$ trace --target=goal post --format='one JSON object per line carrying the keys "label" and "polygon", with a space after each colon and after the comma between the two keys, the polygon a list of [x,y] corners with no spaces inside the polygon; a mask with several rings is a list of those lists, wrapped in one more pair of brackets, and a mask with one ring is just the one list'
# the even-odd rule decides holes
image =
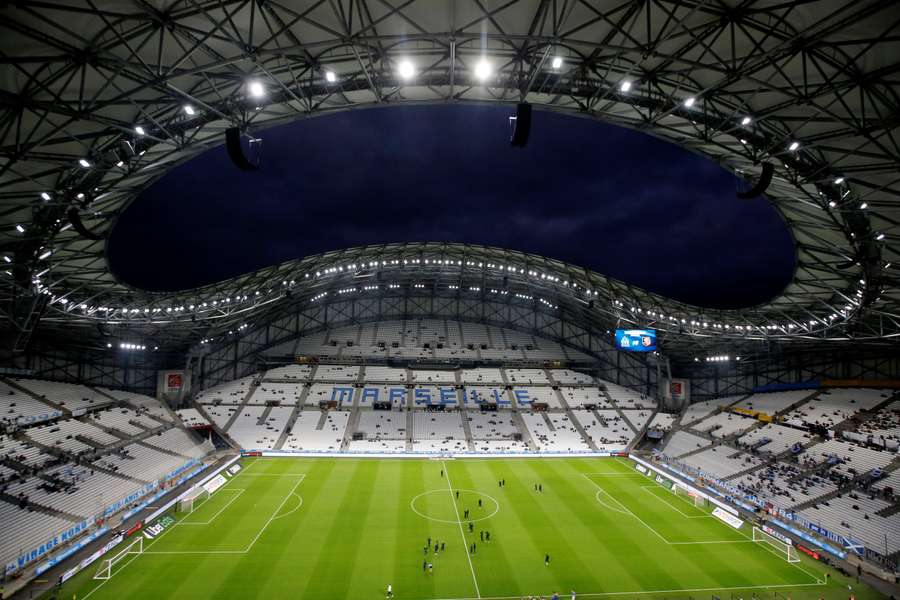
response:
{"label": "goal post", "polygon": [[93,578],[96,580],[106,580],[112,577],[114,567],[130,555],[139,555],[143,553],[143,536],[139,535],[136,539],[127,546],[112,557],[108,559],[103,560],[99,569]]}
{"label": "goal post", "polygon": [[767,544],[782,554],[789,563],[796,563],[801,561],[793,545],[770,534],[755,526],[752,531],[752,538],[754,542]]}
{"label": "goal post", "polygon": [[195,508],[199,507],[203,502],[209,498],[210,494],[208,490],[203,487],[199,487],[193,490],[192,490],[179,500],[178,505],[178,512],[189,514],[193,512]]}
{"label": "goal post", "polygon": [[681,485],[676,484],[672,486],[672,492],[675,496],[682,497],[688,502],[692,503],[696,507],[702,509],[708,507],[708,501],[704,496],[696,492]]}

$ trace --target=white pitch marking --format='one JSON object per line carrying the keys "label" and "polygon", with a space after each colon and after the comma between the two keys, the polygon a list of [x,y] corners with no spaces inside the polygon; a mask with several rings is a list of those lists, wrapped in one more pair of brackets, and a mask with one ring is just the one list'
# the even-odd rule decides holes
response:
{"label": "white pitch marking", "polygon": [[[127,566],[143,554],[148,554],[147,549],[143,553],[135,555],[135,557],[123,564],[122,569],[115,573],[112,573],[109,579],[103,580],[100,584],[85,595],[83,600],[87,600],[91,595],[112,579],[115,575],[124,571]],[[149,548],[157,542],[167,533],[179,526],[180,520],[170,527],[165,530],[158,536],[148,543],[147,548]],[[229,483],[242,474],[259,462],[259,458],[255,460],[249,462],[251,463],[243,469],[236,475],[229,480]]]}
{"label": "white pitch marking", "polygon": [[638,476],[636,477],[646,478],[646,476],[636,471],[631,472],[582,472],[583,475],[611,476]]}
{"label": "white pitch marking", "polygon": [[445,461],[442,460],[441,462],[448,485],[448,491],[450,495],[450,499],[455,511],[460,532],[463,543],[465,553],[467,558],[476,592],[477,597],[480,598],[480,592],[471,558],[466,540],[465,535],[459,515],[458,507],[457,507],[453,492],[452,484],[450,480],[449,473]]}
{"label": "white pitch marking", "polygon": [[608,493],[602,490],[598,489],[596,493],[596,498],[598,502],[610,510],[616,512],[630,516],[634,515],[629,511],[620,509],[610,505],[605,502],[601,499],[601,494],[605,494],[608,495]]}
{"label": "white pitch marking", "polygon": [[290,515],[297,511],[302,506],[303,502],[303,498],[295,493],[290,494],[296,497],[300,501],[298,505],[294,508],[288,512],[277,516],[272,520],[276,520]]}
{"label": "white pitch marking", "polygon": [[221,492],[240,492],[235,495],[221,508],[211,517],[207,520],[202,522],[187,521],[183,518],[180,524],[189,526],[202,525],[209,525],[237,499],[241,496],[245,489],[239,488],[224,488],[218,491]]}
{"label": "white pitch marking", "polygon": [[[789,563],[816,581],[821,581],[818,577],[804,568],[798,563]],[[615,460],[631,467],[632,465],[628,460],[617,456]],[[753,542],[752,537],[747,535],[743,530],[738,529],[737,532],[747,539],[747,541]],[[782,558],[776,551],[763,544],[764,549],[776,556]],[[680,542],[673,545],[679,545],[695,543],[707,543],[705,542]],[[814,584],[797,584],[800,585],[816,585]],[[698,591],[708,591],[706,590],[695,590]],[[667,542],[671,545],[674,543]],[[728,588],[720,588],[724,590]],[[596,485],[596,482],[591,482]],[[747,589],[745,588],[737,588],[740,589]]]}
{"label": "white pitch marking", "polygon": [[679,542],[672,542],[667,539],[639,517],[632,511],[606,491],[598,484],[592,480],[586,475],[583,476],[589,481],[599,490],[603,491],[608,497],[612,499],[624,509],[628,511],[627,514],[634,518],[657,536],[667,545],[692,545],[711,544],[734,543],[744,543],[744,540],[722,541],[707,541]]}
{"label": "white pitch marking", "polygon": [[282,474],[270,473],[251,473],[246,476],[253,477],[276,477],[280,478],[287,477],[296,477],[303,476],[307,473],[286,473]]}
{"label": "white pitch marking", "polygon": [[665,503],[665,504],[678,512],[686,518],[715,518],[709,514],[692,515],[682,510],[682,509],[671,502],[667,498],[661,497],[650,490],[665,489],[655,485],[653,486],[642,486],[641,489],[648,491],[657,499]]}
{"label": "white pitch marking", "polygon": [[296,488],[302,483],[305,478],[305,474],[303,474],[278,507],[269,519],[263,526],[248,546],[246,550],[248,552],[253,546],[271,522],[275,519],[277,514],[292,495],[295,495]]}
{"label": "white pitch marking", "polygon": [[[414,497],[410,502],[410,506],[411,510],[421,517],[425,519],[443,523],[454,524],[460,521],[444,519],[440,519],[426,515],[417,510],[415,506],[415,501],[419,498],[426,495],[436,493],[443,493],[443,489],[423,492]],[[458,488],[454,491],[458,491],[468,492],[487,497],[495,504],[495,509],[491,514],[475,519],[468,519],[469,522],[477,522],[491,518],[499,512],[499,504],[495,498],[485,493],[467,489]]]}
{"label": "white pitch marking", "polygon": [[199,551],[146,551],[142,554],[163,555],[190,554],[199,554],[203,555],[218,554],[225,554],[229,555],[234,554],[246,554],[247,550],[201,550]]}
{"label": "white pitch marking", "polygon": [[[633,595],[662,594],[702,592],[745,590],[762,589],[775,589],[820,586],[825,584],[818,579],[816,583],[782,584],[776,584],[752,586],[743,586],[712,588],[687,588],[667,590],[651,590],[616,592],[590,593],[578,593],[578,597],[593,597]],[[514,596],[502,596],[471,598],[451,598],[433,599],[436,600],[516,600],[522,597],[519,595]],[[422,599],[425,600],[434,600],[432,599]]]}

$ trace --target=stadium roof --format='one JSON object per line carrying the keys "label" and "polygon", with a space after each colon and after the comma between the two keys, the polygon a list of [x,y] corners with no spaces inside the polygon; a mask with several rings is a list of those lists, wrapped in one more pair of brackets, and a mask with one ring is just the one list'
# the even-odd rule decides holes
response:
{"label": "stadium roof", "polygon": [[[494,280],[549,311],[571,302],[590,303],[600,323],[642,323],[698,340],[889,340],[900,334],[900,297],[891,265],[896,262],[900,190],[900,81],[900,11],[892,0],[739,3],[511,0],[492,7],[481,1],[393,0],[154,2],[8,2],[0,11],[0,98],[0,246],[7,262],[0,300],[4,321],[27,337],[40,314],[43,328],[109,323],[144,330],[177,331],[193,342],[204,335],[196,323],[224,330],[282,300],[289,288],[293,303],[340,292],[378,270],[379,286],[457,286],[487,295]],[[683,305],[572,265],[509,250],[448,244],[400,244],[351,249],[297,260],[202,288],[175,293],[151,293],[125,286],[109,271],[103,238],[127,203],[169,169],[224,141],[224,129],[238,125],[247,136],[263,135],[267,126],[337,111],[404,103],[514,103],[524,100],[541,108],[606,121],[657,136],[704,155],[753,182],[766,162],[776,167],[767,195],[784,217],[796,240],[797,268],[791,285],[769,303],[743,310],[717,311]],[[404,60],[414,65],[411,78],[400,75]]]}

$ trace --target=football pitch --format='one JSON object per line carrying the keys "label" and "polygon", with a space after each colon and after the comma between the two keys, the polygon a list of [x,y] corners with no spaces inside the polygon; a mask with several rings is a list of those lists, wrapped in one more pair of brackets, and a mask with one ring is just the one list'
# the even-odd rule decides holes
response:
{"label": "football pitch", "polygon": [[173,513],[176,522],[151,540],[143,539],[143,554],[127,555],[112,568],[109,580],[93,579],[101,560],[64,584],[59,597],[97,600],[189,598],[193,599],[302,598],[311,600],[384,598],[389,584],[398,600],[548,597],[555,592],[567,599],[572,591],[586,598],[750,598],[752,593],[771,598],[847,598],[850,583],[857,598],[877,598],[881,595],[802,555],[800,563],[787,563],[784,555],[768,545],[751,541],[750,523],[737,530],[636,471],[625,458],[416,460],[410,459],[294,459],[244,458],[242,470],[191,513]]}

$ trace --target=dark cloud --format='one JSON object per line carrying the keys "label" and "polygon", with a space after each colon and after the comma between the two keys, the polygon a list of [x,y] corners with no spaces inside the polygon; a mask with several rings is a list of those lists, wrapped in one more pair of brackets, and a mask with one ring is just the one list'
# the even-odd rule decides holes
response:
{"label": "dark cloud", "polygon": [[788,230],[766,200],[742,201],[735,198],[735,178],[708,160],[638,132],[553,113],[536,112],[531,142],[524,151],[508,148],[507,108],[464,106],[405,106],[343,113],[302,121],[263,132],[263,169],[251,174],[233,168],[221,146],[173,170],[146,191],[121,217],[109,241],[112,268],[127,282],[145,289],[174,290],[206,284],[296,257],[355,245],[422,240],[490,244],[535,253],[575,263],[676,299],[705,306],[738,307],[764,302],[782,290],[793,273],[793,246]]}

